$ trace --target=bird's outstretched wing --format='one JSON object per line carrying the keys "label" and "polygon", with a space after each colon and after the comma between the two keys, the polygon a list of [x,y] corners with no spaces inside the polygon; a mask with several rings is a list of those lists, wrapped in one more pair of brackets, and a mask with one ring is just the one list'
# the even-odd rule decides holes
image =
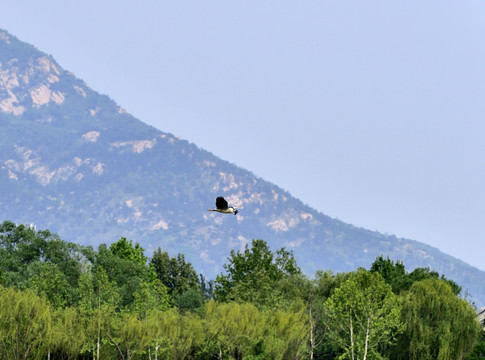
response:
{"label": "bird's outstretched wing", "polygon": [[216,207],[217,209],[221,209],[223,210],[228,208],[228,202],[222,197],[217,197],[216,200]]}

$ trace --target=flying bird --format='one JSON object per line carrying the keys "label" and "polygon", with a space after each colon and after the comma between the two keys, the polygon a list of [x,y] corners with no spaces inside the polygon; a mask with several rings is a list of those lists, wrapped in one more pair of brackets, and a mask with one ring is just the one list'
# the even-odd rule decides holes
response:
{"label": "flying bird", "polygon": [[228,202],[222,197],[217,197],[216,200],[216,209],[210,209],[207,211],[215,211],[220,213],[229,214],[234,213],[235,216],[238,212],[238,210],[234,207],[230,207],[228,206]]}

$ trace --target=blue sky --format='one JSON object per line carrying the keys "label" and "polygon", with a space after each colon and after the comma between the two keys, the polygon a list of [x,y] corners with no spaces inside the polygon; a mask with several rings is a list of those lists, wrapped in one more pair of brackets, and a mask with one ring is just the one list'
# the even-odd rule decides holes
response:
{"label": "blue sky", "polygon": [[179,136],[282,187],[304,202],[326,214],[357,226],[424,242],[484,270],[485,240],[485,3],[481,1],[408,1],[404,2],[360,1],[198,1],[48,0],[44,1],[6,0],[0,15],[0,27],[54,57],[60,65],[88,83],[93,89],[108,95],[135,117],[162,130]]}

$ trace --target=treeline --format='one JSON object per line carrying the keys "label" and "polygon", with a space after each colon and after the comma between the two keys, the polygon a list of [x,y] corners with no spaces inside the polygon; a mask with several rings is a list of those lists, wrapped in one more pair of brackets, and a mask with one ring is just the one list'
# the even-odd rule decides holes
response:
{"label": "treeline", "polygon": [[197,273],[181,253],[174,257],[158,248],[149,259],[138,244],[123,238],[109,246],[102,244],[97,249],[66,242],[47,230],[39,231],[7,221],[0,225],[0,359],[310,359],[391,359],[395,360],[458,359],[479,359],[483,356],[482,330],[472,306],[460,296],[461,288],[455,283],[426,268],[420,268],[408,273],[402,263],[379,257],[369,270],[359,269],[353,272],[334,274],[328,271],[318,271],[312,279],[302,274],[291,252],[283,248],[273,252],[263,240],[253,240],[252,245],[241,252],[231,252],[224,266],[224,273],[209,281]]}

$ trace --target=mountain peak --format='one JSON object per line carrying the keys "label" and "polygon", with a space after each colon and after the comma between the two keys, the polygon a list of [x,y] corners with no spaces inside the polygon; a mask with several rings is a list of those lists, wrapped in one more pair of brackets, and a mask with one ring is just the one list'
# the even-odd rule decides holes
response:
{"label": "mountain peak", "polygon": [[[23,114],[29,106],[41,106],[53,102],[57,104],[63,104],[65,97],[61,91],[53,89],[51,85],[59,82],[59,75],[62,73],[57,64],[46,55],[37,51],[32,47],[23,44],[6,32],[0,30],[0,89],[4,94],[0,103],[0,109],[5,112],[18,116]],[[11,57],[6,57],[8,53]]]}

